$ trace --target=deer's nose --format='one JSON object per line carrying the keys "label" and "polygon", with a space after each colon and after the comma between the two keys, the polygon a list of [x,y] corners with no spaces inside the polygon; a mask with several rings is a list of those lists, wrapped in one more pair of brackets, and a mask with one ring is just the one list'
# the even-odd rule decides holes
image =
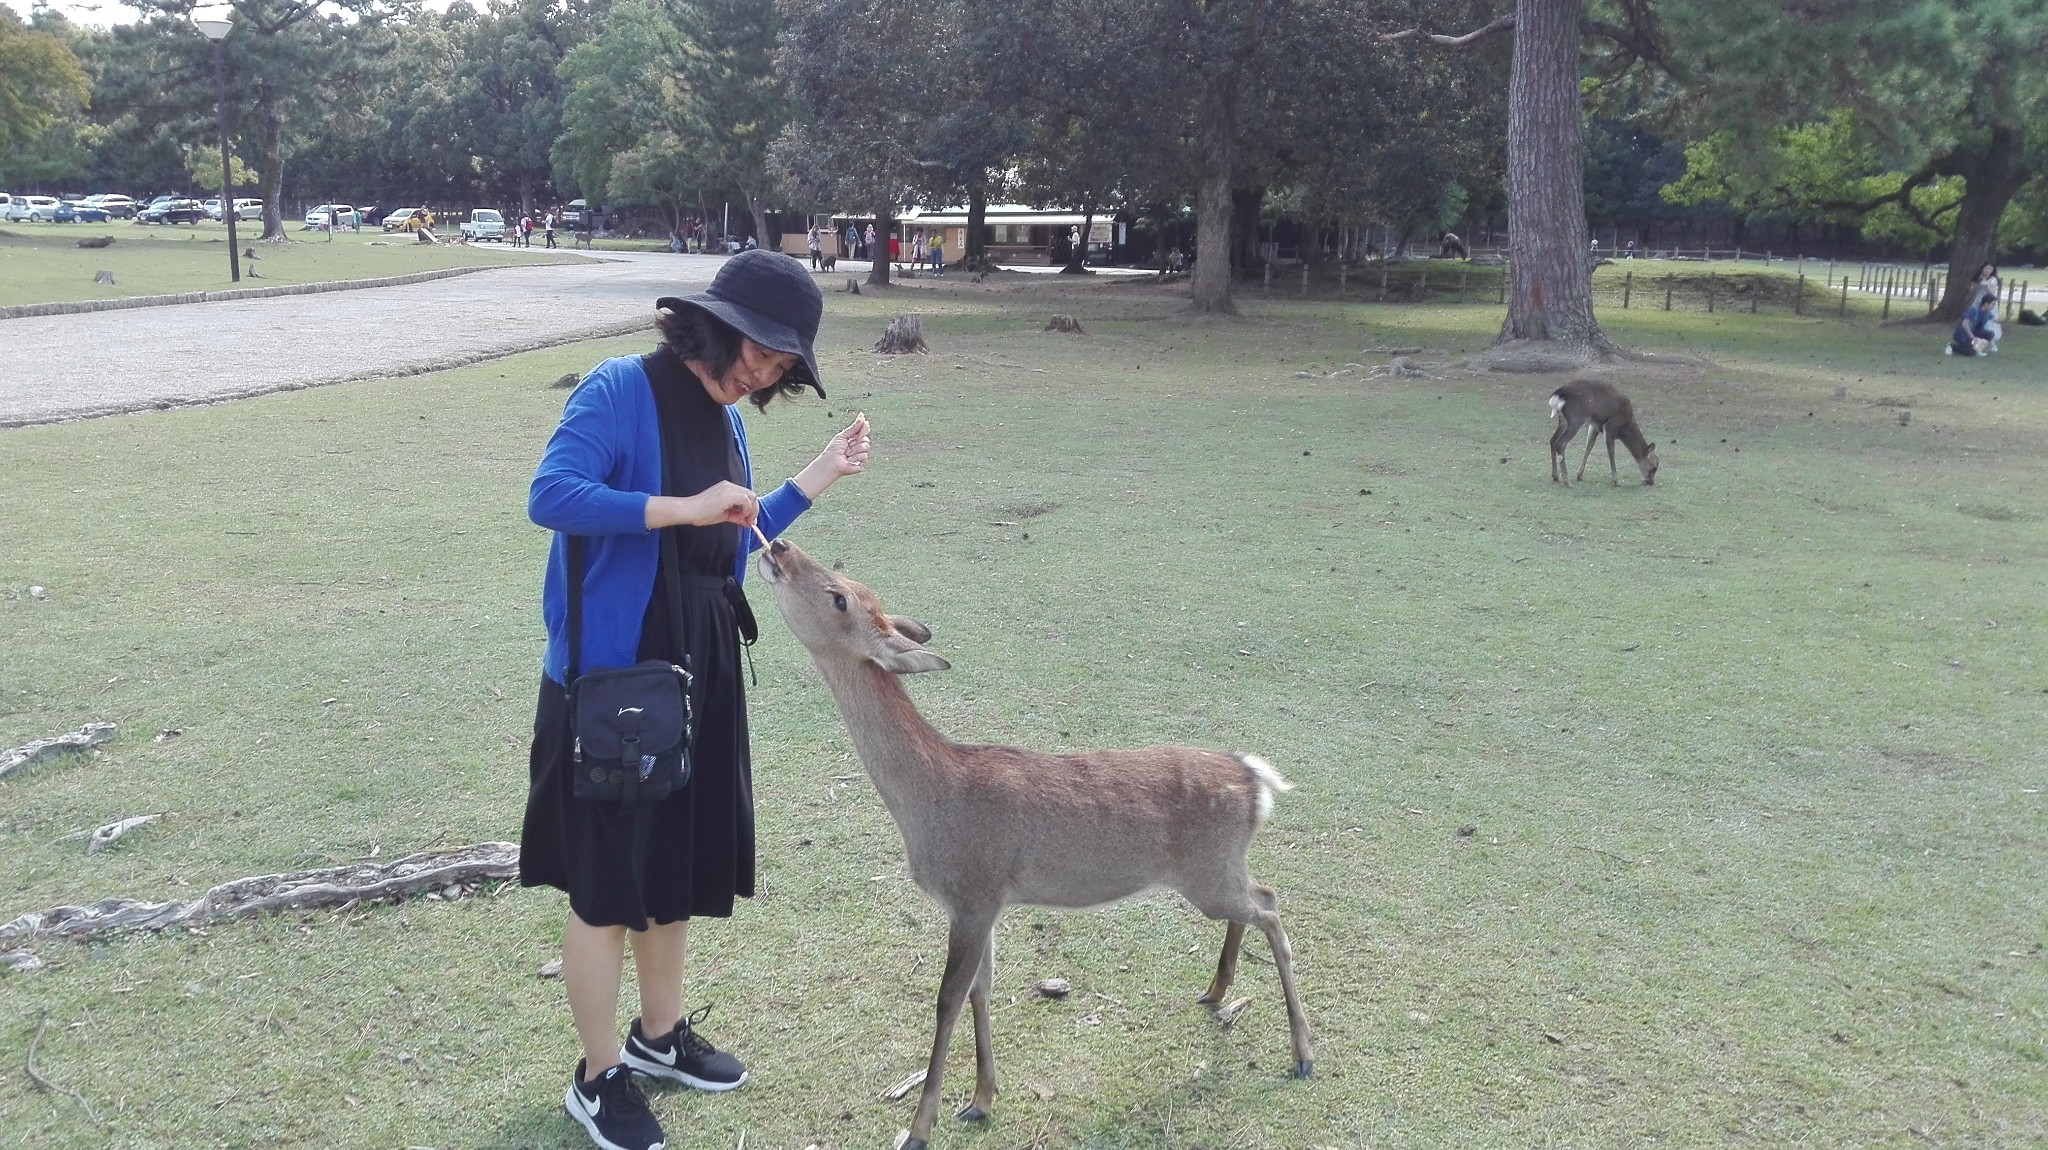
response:
{"label": "deer's nose", "polygon": [[782,540],[778,539],[770,543],[769,548],[770,553],[774,555],[781,555],[787,552],[790,545]]}

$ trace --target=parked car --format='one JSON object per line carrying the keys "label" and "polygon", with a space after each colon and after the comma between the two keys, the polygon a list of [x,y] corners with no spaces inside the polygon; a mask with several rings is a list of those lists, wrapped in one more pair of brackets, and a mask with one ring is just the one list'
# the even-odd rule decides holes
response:
{"label": "parked car", "polygon": [[488,241],[503,242],[504,220],[500,212],[493,209],[473,209],[470,214],[470,219],[461,223],[459,230],[463,236],[471,242]]}
{"label": "parked car", "polygon": [[138,206],[132,198],[125,195],[115,194],[102,194],[88,197],[86,202],[103,209],[114,219],[133,219],[138,211]]}
{"label": "parked car", "polygon": [[573,232],[589,230],[593,217],[586,200],[576,198],[563,207],[561,223],[565,229]]}
{"label": "parked car", "polygon": [[322,204],[311,209],[304,218],[304,230],[320,229],[328,226],[331,214],[336,217],[336,222],[343,227],[358,227],[361,222],[360,216],[352,205],[344,204]]}
{"label": "parked car", "polygon": [[394,209],[382,219],[382,231],[393,232],[397,231],[416,232],[424,220],[421,208],[406,207]]}
{"label": "parked car", "polygon": [[60,202],[56,210],[55,221],[61,223],[75,222],[96,223],[105,222],[111,217],[106,209],[83,202]]}
{"label": "parked car", "polygon": [[222,203],[218,197],[202,200],[202,206],[208,218],[215,221],[222,221]]}
{"label": "parked car", "polygon": [[237,221],[262,220],[264,207],[262,199],[248,198],[236,198],[234,202],[235,214]]}
{"label": "parked car", "polygon": [[148,223],[158,223],[162,222],[160,215],[165,206],[172,202],[174,197],[163,195],[152,198],[138,208],[134,218],[139,222]]}
{"label": "parked car", "polygon": [[159,203],[153,202],[151,206],[138,214],[138,220],[149,223],[170,224],[184,223],[195,224],[207,218],[207,213],[200,201],[189,199],[166,199]]}
{"label": "parked car", "polygon": [[54,222],[57,208],[61,201],[49,196],[24,195],[12,197],[7,217],[11,222]]}

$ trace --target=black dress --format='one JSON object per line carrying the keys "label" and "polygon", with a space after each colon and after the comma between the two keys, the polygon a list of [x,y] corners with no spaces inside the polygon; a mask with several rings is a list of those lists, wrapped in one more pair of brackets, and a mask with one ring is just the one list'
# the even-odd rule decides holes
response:
{"label": "black dress", "polygon": [[[724,525],[673,528],[682,578],[682,650],[677,651],[664,584],[667,558],[659,563],[642,624],[638,656],[680,662],[694,675],[690,698],[695,721],[692,776],[686,787],[663,801],[628,804],[575,799],[567,763],[570,748],[565,689],[543,675],[530,763],[530,788],[522,836],[521,882],[564,889],[577,916],[589,925],[640,927],[702,916],[729,917],[735,896],[752,897],[755,873],[754,819],[738,624],[739,587],[732,579],[741,528]],[[745,484],[745,470],[725,410],[674,357],[663,351],[645,360],[657,397],[664,449],[673,453],[672,492],[692,495],[722,480]]]}

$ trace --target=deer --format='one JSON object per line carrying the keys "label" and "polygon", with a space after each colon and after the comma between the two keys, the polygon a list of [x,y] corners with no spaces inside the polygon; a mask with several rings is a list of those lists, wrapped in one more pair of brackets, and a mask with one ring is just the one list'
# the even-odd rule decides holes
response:
{"label": "deer", "polygon": [[1151,888],[1174,888],[1207,918],[1227,922],[1216,972],[1197,1002],[1216,1007],[1235,979],[1246,927],[1263,932],[1280,981],[1290,1028],[1293,1077],[1306,1078],[1312,1071],[1311,1039],[1292,971],[1292,953],[1272,889],[1251,881],[1246,854],[1276,795],[1293,786],[1260,757],[1175,746],[1052,754],[1012,746],[956,744],[923,719],[898,676],[948,669],[951,662],[927,647],[933,633],[914,619],[887,614],[871,589],[823,566],[787,540],[777,539],[760,552],[758,567],[788,627],[808,653],[833,696],[866,771],[901,833],[912,879],[949,919],[947,956],[938,991],[935,1034],[920,1097],[903,1150],[926,1150],[938,1113],[944,1062],[964,1002],[971,1006],[977,1068],[973,1094],[959,1119],[985,1121],[997,1092],[989,1013],[994,925],[1008,904],[1072,909],[1104,905]]}
{"label": "deer", "polygon": [[1564,450],[1583,425],[1592,425],[1577,477],[1581,482],[1589,456],[1604,431],[1610,463],[1611,482],[1618,487],[1614,445],[1618,438],[1627,447],[1642,473],[1644,485],[1653,485],[1660,466],[1653,443],[1647,442],[1627,397],[1614,386],[1594,380],[1574,380],[1556,389],[1547,401],[1555,428],[1550,440],[1551,482],[1572,483]]}

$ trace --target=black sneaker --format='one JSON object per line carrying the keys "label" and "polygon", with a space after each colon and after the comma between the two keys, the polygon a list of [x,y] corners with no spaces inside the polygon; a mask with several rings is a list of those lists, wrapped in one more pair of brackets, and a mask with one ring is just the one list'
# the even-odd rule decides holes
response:
{"label": "black sneaker", "polygon": [[738,1059],[717,1049],[694,1028],[708,1016],[710,1007],[706,1006],[679,1021],[673,1030],[658,1040],[650,1040],[643,1035],[639,1019],[634,1019],[621,1052],[622,1061],[636,1073],[679,1082],[699,1090],[722,1092],[736,1088],[746,1080],[747,1071]]}
{"label": "black sneaker", "polygon": [[579,1060],[571,1086],[564,1097],[565,1109],[601,1150],[664,1150],[665,1140],[662,1130],[626,1066],[614,1065],[590,1082],[584,1080],[585,1060]]}

